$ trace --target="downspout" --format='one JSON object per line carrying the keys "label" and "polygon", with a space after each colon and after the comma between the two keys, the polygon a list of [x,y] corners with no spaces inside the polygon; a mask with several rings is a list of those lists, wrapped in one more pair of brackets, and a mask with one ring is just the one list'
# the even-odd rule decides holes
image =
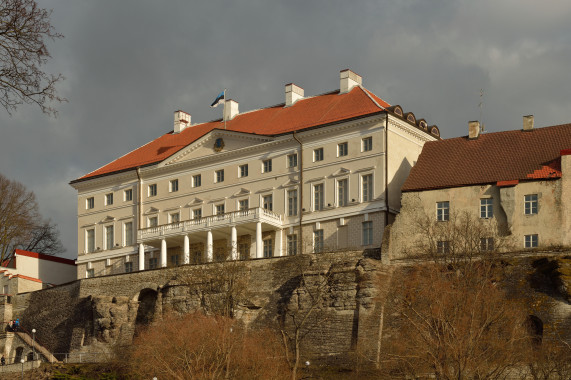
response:
{"label": "downspout", "polygon": [[301,141],[296,137],[296,133],[294,130],[293,134],[293,138],[300,144],[299,165],[299,243],[299,254],[301,254],[303,245],[302,244],[302,221],[303,189],[303,149]]}
{"label": "downspout", "polygon": [[388,113],[386,113],[385,124],[385,204],[386,208],[385,219],[385,228],[389,223],[389,215],[390,209],[389,203],[388,174]]}
{"label": "downspout", "polygon": [[138,216],[138,230],[142,230],[142,212],[143,206],[142,201],[143,203],[142,196],[142,179],[140,173],[140,167],[137,167],[136,170],[137,176],[139,181],[138,190],[137,214]]}

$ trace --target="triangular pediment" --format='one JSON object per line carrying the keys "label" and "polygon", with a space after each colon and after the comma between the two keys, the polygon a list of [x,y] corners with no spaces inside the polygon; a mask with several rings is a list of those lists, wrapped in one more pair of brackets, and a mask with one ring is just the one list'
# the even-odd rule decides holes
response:
{"label": "triangular pediment", "polygon": [[248,195],[252,192],[251,191],[245,188],[241,188],[239,191],[233,194],[233,197],[238,197],[246,195]]}
{"label": "triangular pediment", "polygon": [[332,174],[331,173],[331,177],[336,177],[341,176],[348,175],[352,172],[348,169],[344,168],[341,168],[337,170],[337,171]]}
{"label": "triangular pediment", "polygon": [[196,197],[185,205],[188,206],[186,207],[193,206],[198,204],[202,204],[204,201],[201,199]]}
{"label": "triangular pediment", "polygon": [[283,188],[297,186],[299,183],[300,182],[294,179],[289,179],[279,187]]}
{"label": "triangular pediment", "polygon": [[257,145],[273,141],[272,137],[256,135],[256,134],[231,131],[217,130],[213,130],[176,153],[162,162],[159,166],[165,166],[190,160],[197,158],[207,157],[231,151],[253,147]]}
{"label": "triangular pediment", "polygon": [[159,212],[160,210],[154,207],[151,207],[145,211],[144,214],[145,215],[151,214],[155,214]]}
{"label": "triangular pediment", "polygon": [[115,220],[115,217],[114,217],[110,215],[106,216],[103,220],[102,218],[101,223],[111,222]]}

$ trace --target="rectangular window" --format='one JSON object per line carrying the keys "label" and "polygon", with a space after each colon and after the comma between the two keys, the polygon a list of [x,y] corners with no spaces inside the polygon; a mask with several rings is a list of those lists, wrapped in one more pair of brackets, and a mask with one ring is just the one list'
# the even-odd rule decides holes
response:
{"label": "rectangular window", "polygon": [[287,158],[288,168],[292,168],[297,166],[297,154],[291,154],[287,156]]}
{"label": "rectangular window", "polygon": [[263,161],[263,166],[262,171],[263,173],[267,173],[272,171],[272,160],[270,159]]}
{"label": "rectangular window", "polygon": [[287,235],[287,254],[288,256],[292,256],[297,254],[298,242],[296,233],[292,235]]}
{"label": "rectangular window", "polygon": [[530,235],[525,235],[525,248],[533,248],[538,247],[538,235],[536,234],[532,234]]}
{"label": "rectangular window", "polygon": [[197,208],[199,209],[194,209],[193,212],[193,219],[200,219],[202,216],[201,208]]}
{"label": "rectangular window", "polygon": [[493,251],[494,249],[494,238],[490,237],[488,238],[481,238],[480,241],[480,250],[484,252],[489,251]]}
{"label": "rectangular window", "polygon": [[133,245],[133,223],[131,222],[126,222],[124,225],[125,242],[125,246],[129,246]]}
{"label": "rectangular window", "polygon": [[263,240],[263,254],[265,258],[268,258],[273,256],[273,239],[265,239],[267,240]]}
{"label": "rectangular window", "polygon": [[240,178],[247,177],[248,175],[248,164],[244,164],[239,166],[239,176]]}
{"label": "rectangular window", "polygon": [[287,193],[287,202],[288,202],[287,206],[288,212],[288,216],[296,216],[298,212],[298,195],[297,190],[289,190]]}
{"label": "rectangular window", "polygon": [[87,269],[86,274],[86,278],[91,278],[95,277],[94,274],[94,269]]}
{"label": "rectangular window", "polygon": [[319,148],[314,150],[314,162],[322,161],[324,158],[323,148]]}
{"label": "rectangular window", "polygon": [[373,243],[373,223],[372,221],[362,222],[362,239],[363,245],[372,245]]}
{"label": "rectangular window", "polygon": [[223,182],[224,180],[224,170],[222,169],[220,170],[215,171],[215,182],[218,183]]}
{"label": "rectangular window", "polygon": [[158,258],[150,258],[149,261],[149,269],[156,269],[158,266]]}
{"label": "rectangular window", "polygon": [[250,244],[246,243],[241,243],[238,245],[238,249],[241,261],[242,260],[247,260],[250,256],[250,252],[249,254],[250,248]]}
{"label": "rectangular window", "polygon": [[493,216],[493,199],[491,198],[483,198],[485,199],[480,199],[480,217],[486,219],[492,218]]}
{"label": "rectangular window", "polygon": [[199,173],[198,175],[194,175],[192,178],[192,186],[195,187],[200,187],[201,185],[201,176]]}
{"label": "rectangular window", "polygon": [[318,253],[323,252],[324,246],[324,239],[323,230],[318,230],[314,231],[314,253]]}
{"label": "rectangular window", "polygon": [[173,213],[169,214],[170,223],[178,223],[180,220],[180,215],[177,211],[177,213]]}
{"label": "rectangular window", "polygon": [[263,208],[266,210],[273,211],[273,196],[271,195],[265,195],[267,196],[263,196]]}
{"label": "rectangular window", "polygon": [[314,211],[318,211],[323,209],[324,207],[324,185],[322,184],[318,184],[314,185]]}
{"label": "rectangular window", "polygon": [[538,213],[538,195],[536,194],[533,194],[529,195],[525,195],[524,205],[526,215],[533,215]]}
{"label": "rectangular window", "polygon": [[437,211],[436,209],[437,215],[437,221],[448,221],[449,219],[449,203],[450,202],[447,201],[443,202],[437,202]]}
{"label": "rectangular window", "polygon": [[90,229],[86,231],[86,249],[87,253],[91,253],[95,251],[95,229]]}
{"label": "rectangular window", "polygon": [[106,226],[105,229],[105,245],[107,250],[109,250],[113,249],[114,241],[114,229],[112,225],[110,226]]}
{"label": "rectangular window", "polygon": [[438,241],[437,244],[437,253],[442,254],[448,254],[450,250],[449,247],[449,241]]}
{"label": "rectangular window", "polygon": [[371,151],[372,149],[372,137],[367,137],[362,139],[362,151],[364,152]]}
{"label": "rectangular window", "polygon": [[179,184],[178,179],[175,179],[170,181],[170,191],[173,192],[177,192],[179,189]]}
{"label": "rectangular window", "polygon": [[89,209],[93,209],[94,207],[94,197],[91,197],[86,199],[86,208]]}
{"label": "rectangular window", "polygon": [[344,179],[342,180],[337,181],[337,184],[338,206],[346,206],[348,203],[348,179]]}
{"label": "rectangular window", "polygon": [[170,258],[170,262],[171,266],[179,266],[180,264],[180,255],[176,254],[177,255],[171,255]]}
{"label": "rectangular window", "polygon": [[129,273],[133,272],[133,263],[131,262],[125,262],[125,273]]}
{"label": "rectangular window", "polygon": [[362,178],[362,201],[365,202],[372,201],[373,197],[373,178],[372,174],[367,174],[369,175],[363,175]]}
{"label": "rectangular window", "polygon": [[219,204],[215,206],[215,211],[216,215],[223,215],[225,213],[225,209],[224,204]]}
{"label": "rectangular window", "polygon": [[154,227],[158,226],[158,217],[156,216],[154,217],[149,217],[148,220],[148,226],[150,227]]}
{"label": "rectangular window", "polygon": [[249,201],[248,199],[244,199],[239,201],[239,211],[245,211],[249,209]]}
{"label": "rectangular window", "polygon": [[124,201],[132,201],[133,197],[133,193],[132,189],[128,189],[124,191]]}
{"label": "rectangular window", "polygon": [[338,144],[338,157],[347,156],[348,152],[348,144],[347,142],[343,142],[343,143]]}
{"label": "rectangular window", "polygon": [[105,204],[108,205],[113,205],[113,193],[110,193],[105,195]]}
{"label": "rectangular window", "polygon": [[148,195],[149,197],[153,197],[157,195],[157,185],[155,184],[153,184],[148,186]]}

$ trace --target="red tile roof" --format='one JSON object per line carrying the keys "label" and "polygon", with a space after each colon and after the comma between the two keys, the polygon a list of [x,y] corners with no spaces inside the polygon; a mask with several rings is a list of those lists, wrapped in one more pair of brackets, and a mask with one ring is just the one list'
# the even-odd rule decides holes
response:
{"label": "red tile roof", "polygon": [[[238,115],[233,119],[226,122],[226,130],[265,135],[277,135],[319,126],[373,114],[382,111],[390,105],[367,90],[356,87],[348,93],[342,95],[337,91],[297,101],[293,106],[286,107],[282,104],[254,111],[246,112]],[[224,129],[224,122],[220,120],[190,126],[178,134],[170,132],[106,165],[72,182],[143,166],[160,162],[215,129]]]}
{"label": "red tile roof", "polygon": [[482,184],[489,184],[506,181],[548,179],[561,177],[561,151],[571,148],[571,124],[560,125],[534,129],[530,131],[519,130],[484,134],[473,140],[469,140],[467,136],[443,140],[427,142],[424,146],[416,165],[412,169],[409,176],[402,187],[402,191],[415,191]]}

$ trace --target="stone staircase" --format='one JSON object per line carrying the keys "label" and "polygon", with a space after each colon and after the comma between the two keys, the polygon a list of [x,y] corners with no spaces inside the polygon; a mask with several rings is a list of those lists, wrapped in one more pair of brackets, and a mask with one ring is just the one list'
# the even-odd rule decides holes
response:
{"label": "stone staircase", "polygon": [[22,331],[18,331],[14,333],[24,342],[30,347],[34,347],[36,353],[42,355],[45,359],[47,361],[52,363],[59,362],[52,354],[49,350],[42,346],[36,341],[34,342],[32,338],[28,333]]}

